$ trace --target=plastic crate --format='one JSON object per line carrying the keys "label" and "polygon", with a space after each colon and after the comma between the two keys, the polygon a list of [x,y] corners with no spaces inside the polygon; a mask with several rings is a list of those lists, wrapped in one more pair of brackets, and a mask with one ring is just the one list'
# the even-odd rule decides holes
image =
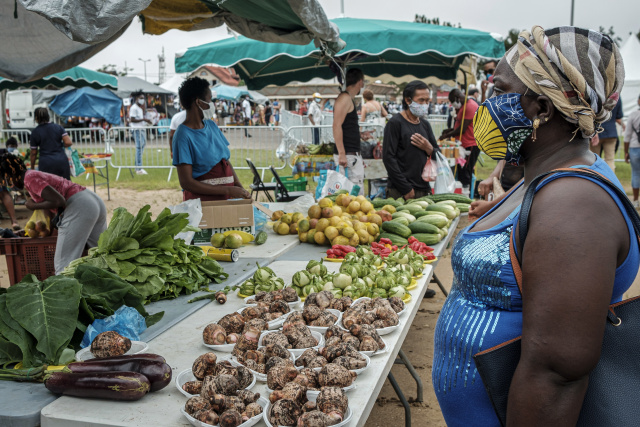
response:
{"label": "plastic crate", "polygon": [[[281,176],[280,178],[287,191],[291,192],[296,191],[305,191],[307,187],[307,178],[303,177],[296,179],[293,178],[293,176]],[[272,182],[275,182],[275,178],[272,178]]]}
{"label": "plastic crate", "polygon": [[10,283],[12,285],[19,283],[27,274],[34,274],[41,281],[55,274],[54,259],[56,248],[57,236],[52,236],[41,238],[16,238],[0,239],[0,254],[5,255],[7,264]]}

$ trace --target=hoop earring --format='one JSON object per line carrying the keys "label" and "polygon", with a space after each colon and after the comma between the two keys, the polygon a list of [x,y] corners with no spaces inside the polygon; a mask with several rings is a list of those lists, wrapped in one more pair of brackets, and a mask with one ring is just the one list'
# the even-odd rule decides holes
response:
{"label": "hoop earring", "polygon": [[533,126],[532,141],[534,141],[534,143],[537,139],[537,130],[540,125],[540,119],[536,118],[533,122]]}

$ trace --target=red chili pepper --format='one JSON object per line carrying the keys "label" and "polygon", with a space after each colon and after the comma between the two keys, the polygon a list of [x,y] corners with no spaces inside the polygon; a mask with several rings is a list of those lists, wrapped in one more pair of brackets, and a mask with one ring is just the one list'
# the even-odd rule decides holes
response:
{"label": "red chili pepper", "polygon": [[327,258],[332,259],[336,259],[336,256],[333,254],[331,254],[327,256]]}
{"label": "red chili pepper", "polygon": [[386,238],[381,238],[380,241],[380,243],[385,244],[392,244],[392,241],[390,239]]}
{"label": "red chili pepper", "polygon": [[413,243],[418,241],[414,236],[410,236],[408,240],[409,243]]}
{"label": "red chili pepper", "polygon": [[333,248],[336,249],[340,250],[346,253],[355,252],[356,252],[356,249],[353,247],[349,245],[334,245]]}

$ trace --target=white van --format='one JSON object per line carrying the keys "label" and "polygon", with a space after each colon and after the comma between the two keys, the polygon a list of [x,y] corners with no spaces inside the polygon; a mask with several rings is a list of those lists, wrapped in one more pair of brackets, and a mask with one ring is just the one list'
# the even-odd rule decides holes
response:
{"label": "white van", "polygon": [[52,91],[32,90],[17,90],[7,92],[5,104],[5,111],[8,127],[14,129],[31,129],[35,128],[36,124],[34,120],[34,112],[36,108],[45,107],[49,106],[42,93]]}

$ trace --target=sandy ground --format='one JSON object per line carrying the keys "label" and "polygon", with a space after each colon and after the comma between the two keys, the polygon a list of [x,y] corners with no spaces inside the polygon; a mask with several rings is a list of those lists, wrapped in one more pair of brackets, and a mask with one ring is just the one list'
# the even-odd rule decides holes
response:
{"label": "sandy ground", "polygon": [[[436,284],[432,282],[429,286],[436,291],[435,297],[423,300],[402,348],[420,375],[424,389],[424,402],[416,402],[416,383],[403,365],[394,365],[392,372],[412,407],[412,425],[417,426],[442,427],[446,426],[431,384],[431,374],[434,330],[439,312],[446,299]],[[111,201],[107,201],[106,189],[98,188],[98,193],[105,201],[110,219],[114,209],[122,205],[132,212],[136,212],[146,204],[150,204],[153,216],[157,215],[164,207],[180,203],[182,196],[180,192],[173,190],[139,192],[123,189],[111,190]],[[366,423],[366,427],[404,426],[404,410],[388,380],[378,396],[374,407]],[[434,272],[448,290],[451,285],[453,275],[450,262],[451,248],[449,247],[442,256]],[[0,286],[9,286],[5,259],[3,255],[0,259]],[[24,206],[16,206],[16,212],[19,223],[24,226],[31,214]],[[640,295],[640,275],[635,281],[627,296]],[[10,221],[4,217],[0,222],[0,227],[10,227]],[[466,218],[462,218],[456,233],[468,224]]]}

